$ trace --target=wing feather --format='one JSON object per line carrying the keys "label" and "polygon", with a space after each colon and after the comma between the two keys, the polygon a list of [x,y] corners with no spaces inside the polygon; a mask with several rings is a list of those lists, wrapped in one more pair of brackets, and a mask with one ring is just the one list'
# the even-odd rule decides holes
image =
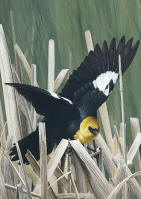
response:
{"label": "wing feather", "polygon": [[[78,69],[73,72],[62,91],[60,95],[68,98],[73,101],[75,101],[75,93],[82,87],[89,83],[95,82],[96,87],[92,88],[94,89],[98,88],[98,85],[100,85],[99,90],[102,91],[101,87],[103,87],[103,92],[106,90],[104,89],[108,86],[109,82],[112,86],[109,87],[109,92],[106,91],[107,95],[111,92],[114,87],[114,85],[112,85],[111,80],[113,80],[113,84],[115,84],[118,78],[119,72],[118,61],[118,57],[119,53],[121,56],[122,70],[123,74],[125,71],[131,63],[137,51],[139,43],[139,41],[137,41],[134,46],[133,43],[133,38],[129,39],[126,43],[125,40],[125,36],[122,36],[116,48],[116,42],[115,38],[112,39],[108,48],[107,40],[103,42],[102,48],[100,48],[99,44],[96,44],[95,47],[94,51],[91,51],[78,68]],[[100,81],[101,79],[101,84],[99,83]]]}
{"label": "wing feather", "polygon": [[6,84],[15,88],[18,92],[20,94],[25,97],[27,101],[28,101],[32,104],[36,111],[38,113],[45,116],[50,117],[56,117],[58,114],[60,117],[64,114],[65,115],[70,112],[70,113],[74,113],[77,112],[77,111],[74,104],[70,100],[60,96],[53,92],[50,92],[44,89],[25,84],[13,83],[6,83]]}

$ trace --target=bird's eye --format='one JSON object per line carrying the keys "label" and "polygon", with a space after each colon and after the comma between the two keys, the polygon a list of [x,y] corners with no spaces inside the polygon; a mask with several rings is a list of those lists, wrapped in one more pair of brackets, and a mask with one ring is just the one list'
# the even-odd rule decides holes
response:
{"label": "bird's eye", "polygon": [[98,129],[97,128],[93,128],[89,126],[88,129],[92,134],[96,136],[98,133]]}

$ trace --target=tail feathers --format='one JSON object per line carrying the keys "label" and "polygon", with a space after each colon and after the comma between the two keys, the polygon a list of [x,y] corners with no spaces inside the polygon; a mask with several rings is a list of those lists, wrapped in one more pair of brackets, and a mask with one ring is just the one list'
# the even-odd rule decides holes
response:
{"label": "tail feathers", "polygon": [[[24,138],[18,141],[19,146],[23,160],[23,164],[24,163],[28,164],[28,160],[26,159],[25,155],[28,149],[31,153],[32,153],[36,160],[39,160],[39,138],[38,129],[35,129],[37,130],[31,133],[31,134]],[[12,148],[10,150],[10,154],[9,154],[11,158],[12,162],[13,161],[19,160],[19,157],[17,151],[16,145],[14,144]]]}
{"label": "tail feathers", "polygon": [[[21,153],[23,159],[23,163],[28,164],[29,164],[28,160],[26,159],[25,155],[28,149],[31,152],[37,161],[40,159],[39,144],[39,134],[38,127],[36,130],[26,137],[22,139],[19,141],[18,142]],[[13,161],[19,160],[19,157],[17,151],[16,145],[14,144],[12,148],[10,150],[10,154],[9,154],[11,158],[12,162]],[[52,152],[55,142],[53,142],[53,141],[49,139],[47,145],[47,152],[48,154]]]}

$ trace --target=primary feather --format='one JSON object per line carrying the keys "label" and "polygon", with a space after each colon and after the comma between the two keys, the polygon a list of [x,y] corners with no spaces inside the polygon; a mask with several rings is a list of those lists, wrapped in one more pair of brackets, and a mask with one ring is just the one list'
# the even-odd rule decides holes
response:
{"label": "primary feather", "polygon": [[118,57],[120,54],[121,58],[122,72],[124,73],[128,67],[131,63],[135,55],[138,48],[139,42],[138,40],[134,45],[132,45],[133,41],[133,39],[129,39],[126,43],[125,40],[125,36],[123,36],[120,40],[118,45],[116,48],[116,42],[115,38],[113,38],[108,48],[108,45],[106,41],[103,42],[102,48],[100,48],[99,44],[96,44],[94,50],[89,53],[81,64],[79,68],[73,72],[62,91],[60,95],[65,97],[73,101],[75,97],[74,94],[75,92],[83,87],[87,84],[91,82],[98,82],[95,84],[98,84],[100,89],[105,88],[110,81],[111,80],[107,77],[106,79],[106,76],[111,74],[111,78],[115,81],[112,82],[115,84],[119,73],[118,61]]}

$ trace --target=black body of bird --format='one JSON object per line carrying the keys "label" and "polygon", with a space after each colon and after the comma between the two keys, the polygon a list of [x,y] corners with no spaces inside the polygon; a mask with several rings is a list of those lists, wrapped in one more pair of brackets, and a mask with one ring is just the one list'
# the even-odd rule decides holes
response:
{"label": "black body of bird", "polygon": [[[113,89],[115,84],[119,77],[119,71],[118,60],[119,54],[121,57],[122,72],[123,74],[131,63],[138,49],[139,41],[138,41],[133,45],[133,40],[132,38],[125,42],[125,38],[123,35],[117,46],[115,38],[113,38],[108,48],[106,40],[103,44],[101,49],[98,43],[95,46],[94,51],[90,51],[88,55],[77,69],[73,71],[73,72],[60,94],[56,94],[34,86],[24,84],[12,83],[6,83],[15,88],[27,101],[31,102],[37,113],[44,116],[44,121],[46,126],[47,148],[48,155],[51,152],[55,144],[60,142],[61,138],[72,139],[78,139],[82,143],[91,143],[97,135],[99,129],[99,125],[97,119],[97,111],[100,106],[106,101],[109,95]],[[29,135],[18,142],[20,148],[24,163],[28,163],[28,162],[25,156],[26,151],[29,149],[37,160],[39,159],[39,137],[38,126],[37,129]],[[13,146],[10,151],[10,155],[12,160],[19,160],[18,156],[16,146]]]}

